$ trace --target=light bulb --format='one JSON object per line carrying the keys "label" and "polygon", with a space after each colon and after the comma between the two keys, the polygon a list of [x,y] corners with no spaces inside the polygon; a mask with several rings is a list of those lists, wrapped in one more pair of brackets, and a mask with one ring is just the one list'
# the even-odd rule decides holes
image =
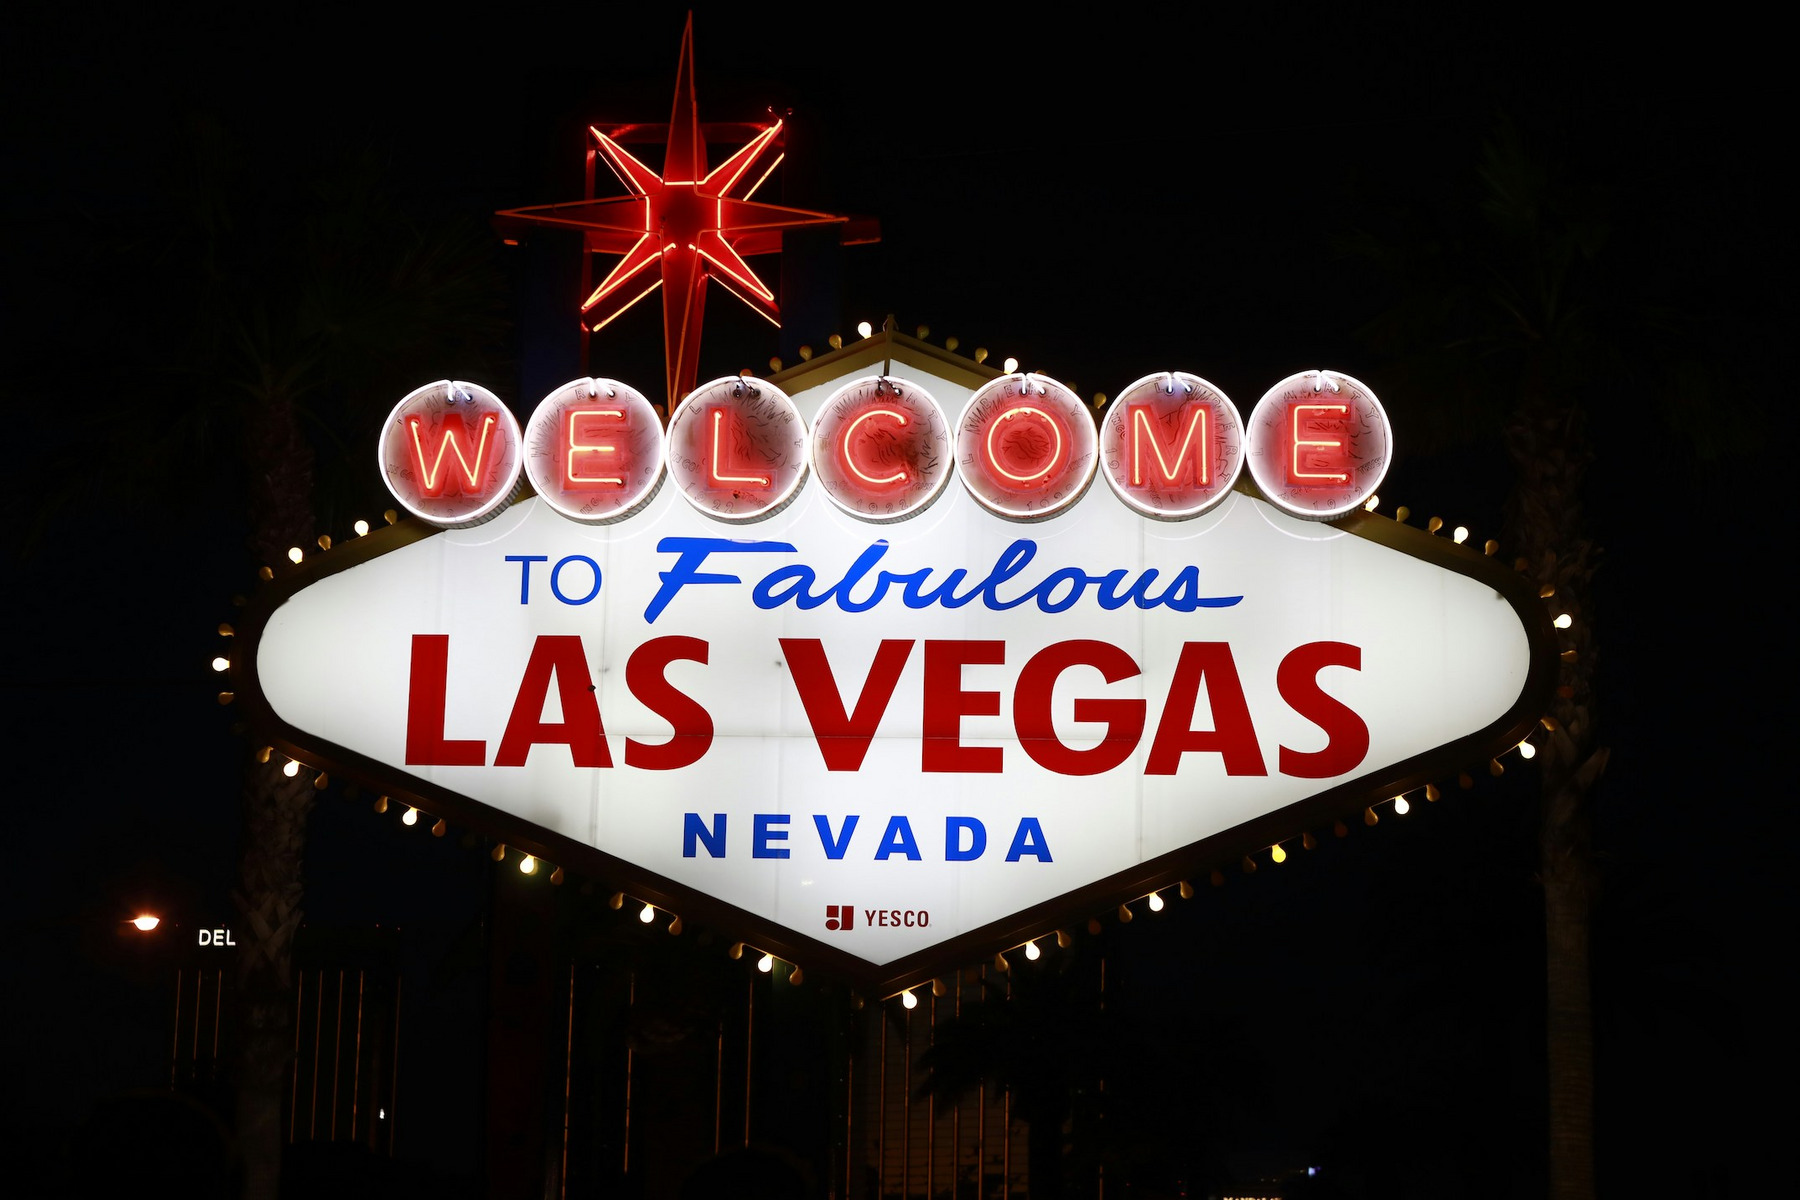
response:
{"label": "light bulb", "polygon": [[519,869],[521,873],[529,875],[534,874],[537,869],[538,863],[534,856],[528,854],[520,860]]}
{"label": "light bulb", "polygon": [[160,918],[153,915],[146,914],[135,917],[130,923],[140,931],[147,932],[154,930],[160,924]]}
{"label": "light bulb", "polygon": [[857,327],[857,331],[860,337],[865,338],[872,336],[873,330],[871,323],[865,320],[858,323]]}
{"label": "light bulb", "polygon": [[1271,854],[1272,860],[1278,864],[1286,861],[1287,854],[1281,845],[1278,843],[1272,847]]}
{"label": "light bulb", "polygon": [[757,968],[759,972],[768,973],[772,971],[774,961],[772,955],[766,954],[757,962]]}
{"label": "light bulb", "polygon": [[1410,805],[1404,796],[1394,797],[1394,811],[1399,815],[1406,815],[1410,810]]}
{"label": "light bulb", "polygon": [[1457,526],[1453,532],[1453,541],[1457,544],[1463,544],[1469,536],[1469,531],[1467,527],[1461,526]]}
{"label": "light bulb", "polygon": [[1019,364],[1017,358],[1009,357],[1004,360],[1003,367],[1004,371],[1009,374],[1017,372]]}
{"label": "light bulb", "polygon": [[1375,512],[1379,504],[1379,496],[1372,494],[1364,506],[1366,512]]}
{"label": "light bulb", "polygon": [[403,815],[402,820],[403,824],[409,826],[416,825],[418,818],[418,810],[410,806]]}
{"label": "light bulb", "polygon": [[907,1009],[911,1009],[916,1008],[918,1002],[917,998],[912,991],[908,990],[902,994],[902,1000],[903,1006]]}
{"label": "light bulb", "polygon": [[1152,892],[1148,899],[1148,907],[1153,912],[1159,912],[1163,910],[1164,906],[1164,902],[1158,892]]}
{"label": "light bulb", "polygon": [[640,922],[647,924],[651,923],[655,918],[655,907],[647,902],[639,913],[639,918]]}
{"label": "light bulb", "polygon": [[1537,752],[1534,745],[1528,742],[1521,742],[1518,748],[1520,756],[1528,760],[1534,758]]}
{"label": "light bulb", "polygon": [[358,519],[354,524],[353,528],[355,533],[359,536],[367,535],[370,528],[367,520]]}
{"label": "light bulb", "polygon": [[228,659],[222,656],[217,656],[212,661],[212,668],[217,672],[223,672],[229,669],[230,663]]}
{"label": "light bulb", "polygon": [[1026,944],[1025,951],[1028,960],[1035,961],[1041,957],[1041,951],[1035,941],[1031,941]]}
{"label": "light bulb", "polygon": [[1553,623],[1556,628],[1562,630],[1570,629],[1573,623],[1572,616],[1566,612],[1556,617]]}
{"label": "light bulb", "polygon": [[296,777],[300,768],[300,764],[294,760],[290,760],[283,768],[283,774],[290,778]]}
{"label": "light bulb", "polygon": [[303,560],[304,553],[301,548],[296,546],[289,549],[287,555],[291,562],[298,564]]}

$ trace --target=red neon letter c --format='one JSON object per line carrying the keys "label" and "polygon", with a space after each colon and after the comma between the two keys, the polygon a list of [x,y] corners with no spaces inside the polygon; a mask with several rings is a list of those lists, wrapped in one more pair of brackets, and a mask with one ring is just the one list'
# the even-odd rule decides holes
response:
{"label": "red neon letter c", "polygon": [[[866,484],[877,487],[886,487],[907,482],[911,474],[904,465],[871,462],[865,452],[871,437],[857,438],[858,430],[876,418],[886,418],[902,429],[909,423],[906,414],[892,409],[878,408],[865,411],[848,424],[839,440],[839,449],[845,463],[852,474]],[[868,433],[878,437],[880,432],[872,425]]]}

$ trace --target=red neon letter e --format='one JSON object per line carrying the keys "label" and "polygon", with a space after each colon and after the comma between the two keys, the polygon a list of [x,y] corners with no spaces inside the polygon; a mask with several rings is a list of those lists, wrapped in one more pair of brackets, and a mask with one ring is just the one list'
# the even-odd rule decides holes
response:
{"label": "red neon letter e", "polygon": [[572,409],[567,413],[564,443],[564,486],[573,490],[619,489],[624,487],[627,464],[624,460],[624,447],[616,440],[626,423],[625,413],[618,409],[595,408],[591,409]]}
{"label": "red neon letter e", "polygon": [[1296,403],[1289,406],[1289,426],[1290,444],[1286,462],[1288,482],[1299,485],[1345,485],[1352,479],[1348,432],[1349,405],[1341,403]]}

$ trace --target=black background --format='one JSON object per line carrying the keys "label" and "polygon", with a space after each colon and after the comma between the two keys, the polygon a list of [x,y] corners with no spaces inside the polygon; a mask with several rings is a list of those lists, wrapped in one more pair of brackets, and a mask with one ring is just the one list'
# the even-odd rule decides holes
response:
{"label": "black background", "polygon": [[[1787,102],[1761,30],[1691,13],[1678,25],[1499,7],[1462,14],[1113,6],[1073,10],[700,8],[695,19],[701,117],[730,121],[791,108],[795,142],[774,198],[879,217],[882,243],[843,251],[837,276],[802,281],[817,327],[774,332],[719,292],[710,301],[702,373],[725,374],[886,315],[1109,394],[1152,369],[1195,370],[1245,405],[1291,371],[1332,365],[1383,389],[1382,362],[1357,335],[1392,288],[1340,252],[1345,234],[1467,204],[1480,143],[1504,112],[1573,179],[1608,194],[1616,255],[1693,316],[1737,408],[1769,423],[1736,457],[1696,459],[1698,410],[1672,429],[1629,395],[1597,397],[1589,516],[1605,554],[1599,593],[1603,740],[1615,748],[1599,801],[1604,883],[1594,929],[1602,1193],[1718,1195],[1789,1174],[1765,1099],[1785,1092],[1793,1022],[1779,982],[1791,939],[1784,822],[1792,640],[1782,619],[1785,309],[1793,238],[1783,191]],[[32,14],[7,41],[6,178],[10,474],[30,484],[4,559],[9,732],[4,1049],[17,1153],[41,1167],[102,1096],[159,1079],[166,977],[116,923],[146,904],[190,930],[229,923],[241,744],[213,699],[214,627],[253,584],[235,463],[195,461],[192,486],[120,497],[79,473],[84,418],[148,368],[128,335],[184,289],[126,267],[174,193],[187,122],[206,113],[232,132],[243,171],[269,190],[304,189],[312,166],[349,144],[375,147],[420,206],[481,222],[495,209],[578,197],[584,123],[666,119],[683,9],[593,5],[375,14],[364,7],[66,8]],[[1321,1160],[1344,1165],[1353,1194],[1535,1195],[1543,1182],[1542,941],[1527,769],[1393,821],[1130,929],[1133,1004],[1183,1047],[1166,1087],[1189,1125],[1158,1136],[1209,1142],[1243,1178]],[[308,848],[310,922],[404,926],[412,963],[438,963],[487,901],[485,857],[326,798]],[[418,1117],[407,1152],[452,1173],[476,1169],[478,983],[447,984],[419,1014]],[[1498,445],[1407,446],[1423,397],[1393,396],[1399,456],[1382,498],[1495,535],[1509,475]],[[659,314],[645,304],[596,339],[592,369],[651,388],[662,366]],[[556,358],[514,328],[515,378],[485,380],[527,413]],[[83,482],[74,500],[37,503],[70,478]]]}

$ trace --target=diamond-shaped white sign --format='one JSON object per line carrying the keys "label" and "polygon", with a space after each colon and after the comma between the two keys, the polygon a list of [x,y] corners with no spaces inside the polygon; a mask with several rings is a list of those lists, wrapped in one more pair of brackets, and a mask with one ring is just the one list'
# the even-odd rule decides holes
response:
{"label": "diamond-shaped white sign", "polygon": [[[276,745],[675,911],[711,921],[761,949],[883,989],[907,985],[1270,844],[1516,744],[1543,708],[1555,662],[1546,614],[1515,575],[1479,552],[1363,512],[1328,524],[1295,519],[1241,487],[1195,520],[1153,521],[1100,485],[1050,519],[1022,524],[992,513],[957,486],[908,520],[878,525],[854,518],[813,487],[765,522],[729,526],[700,512],[671,487],[615,525],[578,525],[533,497],[475,528],[445,531],[404,524],[336,550],[277,585],[251,634],[254,676],[244,689]],[[964,373],[900,346],[890,374],[926,389],[952,414],[972,392]],[[793,397],[805,419],[860,366],[839,355],[811,368]]]}

